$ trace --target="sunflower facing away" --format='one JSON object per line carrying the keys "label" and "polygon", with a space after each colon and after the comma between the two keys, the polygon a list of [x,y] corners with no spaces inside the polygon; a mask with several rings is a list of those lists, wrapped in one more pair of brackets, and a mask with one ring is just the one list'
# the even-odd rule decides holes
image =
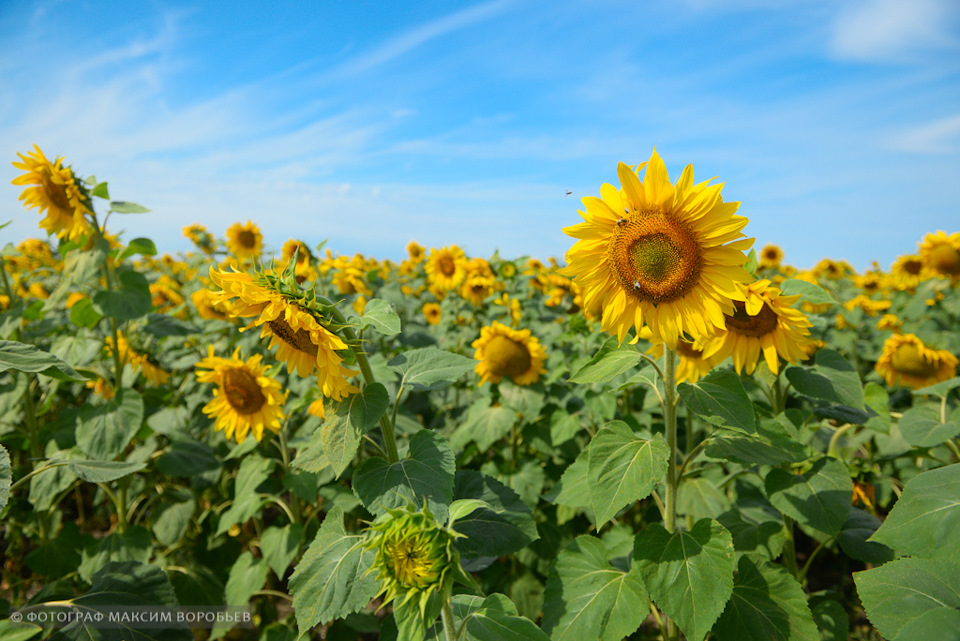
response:
{"label": "sunflower facing away", "polygon": [[481,328],[481,336],[471,344],[476,350],[474,358],[480,361],[474,369],[481,377],[480,384],[490,381],[498,384],[504,375],[510,377],[516,385],[528,385],[534,383],[545,370],[543,364],[546,359],[546,354],[538,339],[530,334],[530,330],[515,330],[494,320],[492,325]]}
{"label": "sunflower facing away", "polygon": [[343,366],[343,358],[338,352],[349,348],[343,341],[319,322],[320,311],[310,308],[307,300],[283,289],[279,279],[261,274],[251,275],[233,270],[220,271],[211,266],[210,277],[222,290],[212,301],[215,305],[231,299],[237,299],[230,311],[232,317],[255,317],[246,328],[261,326],[261,338],[270,338],[270,348],[277,348],[277,359],[286,362],[288,373],[296,369],[299,376],[304,377],[316,372],[321,393],[335,401],[360,390],[345,379],[358,373]]}
{"label": "sunflower facing away", "polygon": [[801,295],[782,296],[779,289],[770,285],[769,280],[760,280],[748,285],[737,284],[746,301],[734,300],[734,313],[725,316],[725,331],[708,340],[703,350],[706,357],[721,361],[732,355],[735,368],[739,372],[745,369],[748,375],[754,373],[761,351],[771,373],[777,374],[779,370],[779,358],[791,363],[796,363],[805,358],[804,347],[813,342],[809,335],[811,323],[803,313],[793,307]]}
{"label": "sunflower facing away", "polygon": [[636,171],[647,168],[644,180],[626,164],[620,163],[617,170],[622,189],[604,183],[600,198],[584,197],[584,222],[564,229],[565,233],[579,239],[566,254],[568,265],[561,273],[572,277],[583,290],[584,309],[602,309],[601,328],[623,341],[632,326],[639,332],[645,323],[651,328],[654,340],[675,349],[682,332],[697,338],[724,327],[724,314],[734,313],[732,299],[741,297],[734,283],[750,281],[750,276],[742,267],[747,258],[742,252],[754,243],[741,233],[748,219],[734,215],[740,203],[723,203],[720,193],[723,184],[693,183],[693,166],[688,165],[675,185],[671,185],[663,162],[655,151],[648,162],[640,165]]}
{"label": "sunflower facing away", "polygon": [[245,361],[239,358],[239,347],[229,359],[214,356],[214,346],[208,346],[208,355],[194,366],[199,370],[196,375],[197,381],[203,383],[215,383],[218,387],[213,391],[214,398],[204,406],[203,412],[215,419],[215,430],[223,430],[228,439],[233,438],[241,444],[251,430],[258,443],[262,439],[265,427],[279,433],[284,416],[282,407],[289,392],[281,392],[281,384],[274,379],[264,375],[268,367],[261,363],[262,356],[258,354]]}
{"label": "sunflower facing away", "polygon": [[27,172],[11,181],[15,185],[29,185],[19,196],[27,208],[38,208],[40,214],[47,213],[39,225],[49,233],[74,241],[90,232],[86,215],[92,213],[88,206],[88,198],[81,192],[71,168],[62,166],[63,158],[57,158],[52,164],[35,144],[33,152],[29,152],[26,156],[18,153],[22,162],[12,162],[13,166]]}
{"label": "sunflower facing away", "polygon": [[891,387],[901,384],[915,390],[952,378],[955,374],[959,359],[949,351],[930,349],[915,334],[894,334],[884,342],[883,351],[875,366],[876,371],[882,376]]}
{"label": "sunflower facing away", "polygon": [[226,244],[229,251],[241,261],[248,261],[260,257],[262,250],[262,235],[257,225],[248,220],[247,224],[236,223],[229,227],[226,232],[227,238]]}

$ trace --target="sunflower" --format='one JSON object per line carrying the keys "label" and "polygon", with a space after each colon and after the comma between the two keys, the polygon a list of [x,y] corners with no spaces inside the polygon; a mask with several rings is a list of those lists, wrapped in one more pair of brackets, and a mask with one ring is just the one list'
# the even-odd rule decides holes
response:
{"label": "sunflower", "polygon": [[[676,351],[679,356],[676,373],[676,383],[685,382],[694,383],[711,371],[723,359],[713,356],[708,358],[704,354],[704,345],[702,341],[689,342],[681,337],[677,345]],[[646,353],[657,359],[663,356],[664,348],[662,343],[654,343]],[[641,338],[650,339],[651,335],[649,328],[645,327],[641,333]]]}
{"label": "sunflower", "polygon": [[248,220],[245,225],[238,222],[234,224],[227,229],[227,247],[229,251],[241,261],[247,261],[260,257],[262,250],[262,242],[263,238],[258,226]]}
{"label": "sunflower", "polygon": [[239,347],[229,359],[215,356],[213,346],[208,346],[208,355],[194,366],[199,370],[196,375],[197,381],[203,383],[214,383],[219,387],[213,392],[214,398],[204,406],[203,412],[215,419],[215,429],[224,431],[227,438],[235,438],[238,443],[242,443],[250,430],[258,442],[262,440],[264,427],[279,433],[284,416],[282,407],[289,392],[282,392],[279,381],[265,375],[268,366],[261,364],[262,355],[258,354],[244,361],[239,356]]}
{"label": "sunflower", "polygon": [[[148,355],[139,352],[134,349],[123,334],[118,332],[117,344],[121,362],[130,365],[134,371],[141,371],[150,385],[157,386],[166,384],[170,377],[170,373],[166,372],[152,361]],[[113,355],[114,345],[113,336],[107,336],[106,343],[108,352]]]}
{"label": "sunflower", "polygon": [[784,254],[781,248],[774,244],[767,244],[761,250],[758,257],[758,264],[760,268],[771,269],[776,269],[780,267]]}
{"label": "sunflower", "polygon": [[152,296],[152,303],[159,313],[164,313],[180,305],[184,302],[184,298],[180,292],[178,283],[166,275],[161,275],[157,281],[149,285],[149,289]]}
{"label": "sunflower", "polygon": [[955,374],[958,360],[950,351],[930,349],[915,334],[894,334],[885,341],[882,354],[874,367],[892,388],[899,383],[915,390],[952,378]]}
{"label": "sunflower", "polygon": [[580,212],[585,222],[563,229],[566,234],[579,239],[567,253],[568,266],[562,271],[583,289],[584,309],[602,308],[601,330],[616,334],[622,343],[632,326],[639,332],[644,323],[650,326],[656,341],[674,349],[682,332],[699,338],[723,327],[725,314],[733,314],[732,300],[740,295],[734,283],[750,281],[750,276],[741,266],[747,261],[743,251],[751,246],[754,239],[745,239],[741,232],[748,219],[734,214],[740,203],[724,203],[719,195],[723,185],[693,184],[693,166],[688,165],[675,185],[670,184],[664,163],[654,150],[649,162],[641,164],[637,170],[647,167],[644,181],[624,162],[617,167],[622,189],[606,184],[601,187],[601,198],[589,197],[582,200],[587,212]]}
{"label": "sunflower", "polygon": [[813,274],[816,278],[841,279],[856,272],[851,265],[843,260],[837,261],[824,258],[812,270]]}
{"label": "sunflower", "polygon": [[183,235],[192,241],[196,247],[200,249],[205,253],[212,254],[215,248],[213,237],[203,225],[195,223],[183,228]]}
{"label": "sunflower", "polygon": [[488,297],[496,291],[498,284],[495,278],[488,276],[473,276],[466,279],[460,287],[460,292],[461,296],[475,306],[480,307]]}
{"label": "sunflower", "polygon": [[888,330],[899,334],[902,330],[900,329],[902,322],[895,314],[884,314],[877,322],[876,326],[878,330]]}
{"label": "sunflower", "polygon": [[406,247],[410,260],[416,263],[420,262],[423,260],[425,253],[424,247],[415,241],[411,241]]}
{"label": "sunflower", "polygon": [[509,314],[511,322],[511,326],[516,327],[519,323],[522,317],[522,313],[521,304],[519,300],[515,298],[511,298],[507,293],[503,293],[499,298],[494,299],[493,303],[494,305],[503,306]]}
{"label": "sunflower", "polygon": [[935,233],[927,234],[920,245],[920,257],[925,266],[932,272],[944,277],[960,281],[960,231],[947,236],[944,231],[940,230]]}
{"label": "sunflower", "polygon": [[92,213],[88,205],[89,199],[81,190],[71,169],[62,166],[63,158],[57,158],[52,164],[45,156],[38,146],[34,145],[34,152],[25,155],[17,153],[22,162],[12,162],[13,166],[27,172],[11,181],[15,185],[29,185],[20,195],[19,200],[23,200],[27,208],[38,208],[41,215],[46,211],[46,216],[40,223],[40,227],[46,229],[48,233],[75,241],[89,233],[89,225],[85,215]]}
{"label": "sunflower", "polygon": [[725,331],[708,340],[703,352],[706,358],[715,358],[721,361],[732,355],[737,372],[745,369],[748,375],[754,373],[761,351],[771,373],[777,374],[779,370],[779,358],[791,363],[797,363],[805,357],[804,346],[812,342],[808,331],[812,324],[803,313],[791,306],[799,300],[800,295],[782,296],[779,289],[770,285],[769,280],[760,280],[747,285],[737,284],[746,301],[734,300],[735,313],[725,315]]}
{"label": "sunflower", "polygon": [[903,291],[913,291],[919,284],[928,277],[927,269],[923,261],[919,255],[905,255],[897,258],[891,268],[891,280],[896,288]]}
{"label": "sunflower", "polygon": [[425,303],[422,308],[422,311],[427,321],[431,325],[438,325],[441,319],[442,312],[439,304],[435,303]]}
{"label": "sunflower", "polygon": [[467,261],[463,251],[455,245],[438,249],[431,249],[425,268],[431,289],[444,293],[456,289],[466,278]]}
{"label": "sunflower", "polygon": [[538,339],[530,334],[530,330],[515,330],[494,320],[492,325],[481,328],[481,336],[471,344],[476,350],[474,358],[480,361],[474,369],[481,377],[480,386],[489,380],[497,384],[503,376],[508,376],[518,385],[528,385],[534,383],[545,370],[543,364],[546,359],[546,354]]}
{"label": "sunflower", "polygon": [[855,308],[858,307],[871,317],[876,316],[881,312],[888,310],[892,306],[892,301],[875,301],[862,294],[860,294],[842,304],[846,309],[851,311]]}
{"label": "sunflower", "polygon": [[291,291],[275,277],[256,273],[256,280],[248,274],[232,270],[222,272],[211,266],[210,271],[211,280],[223,290],[212,301],[217,304],[233,299],[237,299],[231,313],[231,317],[255,317],[245,329],[256,326],[261,327],[261,338],[270,338],[270,348],[277,348],[277,359],[286,362],[288,373],[296,369],[299,376],[304,377],[316,372],[320,389],[324,396],[338,400],[360,390],[345,379],[358,373],[342,366],[343,358],[337,353],[349,347],[317,319],[322,317],[319,309],[313,309],[307,299]]}

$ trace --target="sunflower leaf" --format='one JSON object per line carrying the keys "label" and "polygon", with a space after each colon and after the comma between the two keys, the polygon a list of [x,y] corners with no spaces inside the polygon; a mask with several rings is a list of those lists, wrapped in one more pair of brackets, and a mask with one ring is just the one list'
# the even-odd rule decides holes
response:
{"label": "sunflower leaf", "polygon": [[401,327],[401,322],[399,317],[388,301],[378,298],[367,301],[363,314],[360,319],[361,327],[364,328],[371,327],[379,333],[387,336],[391,336],[400,333]]}
{"label": "sunflower leaf", "polygon": [[0,340],[0,373],[11,369],[24,372],[43,374],[59,380],[69,380],[80,381],[85,380],[72,367],[55,355],[28,344],[15,341]]}
{"label": "sunflower leaf", "polygon": [[695,383],[682,383],[678,385],[678,391],[681,399],[688,408],[706,421],[715,424],[720,424],[752,434],[756,432],[756,420],[753,406],[738,374],[728,369],[715,369]]}
{"label": "sunflower leaf", "polygon": [[765,480],[765,489],[770,501],[780,512],[793,518],[803,524],[832,536],[840,532],[850,512],[853,487],[846,465],[837,459],[830,457],[820,457],[805,474],[792,474],[777,468],[771,469]]}
{"label": "sunflower leaf", "polygon": [[127,201],[110,201],[110,211],[114,213],[127,214],[138,214],[151,212],[151,210],[135,203]]}
{"label": "sunflower leaf", "polygon": [[387,365],[401,376],[401,385],[406,389],[416,391],[425,391],[441,389],[452,384],[467,372],[475,368],[476,361],[460,355],[433,347],[427,347],[402,353],[389,361]]}
{"label": "sunflower leaf", "polygon": [[645,363],[643,358],[633,345],[619,345],[615,336],[607,339],[595,355],[583,365],[570,377],[569,382],[578,384],[597,383],[605,383],[622,374]]}

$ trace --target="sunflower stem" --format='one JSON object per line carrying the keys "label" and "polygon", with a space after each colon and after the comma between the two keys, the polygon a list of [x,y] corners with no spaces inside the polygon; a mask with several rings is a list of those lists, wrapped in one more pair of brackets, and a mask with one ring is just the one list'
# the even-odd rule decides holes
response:
{"label": "sunflower stem", "polygon": [[664,355],[664,387],[663,406],[666,436],[669,452],[666,483],[664,525],[668,532],[673,533],[676,528],[676,509],[678,486],[680,479],[676,463],[677,455],[677,417],[676,354],[675,350],[666,348]]}
{"label": "sunflower stem", "polygon": [[444,598],[441,613],[441,618],[446,641],[456,641],[459,636],[455,630],[452,608],[449,597],[445,599]]}
{"label": "sunflower stem", "polygon": [[[376,380],[362,346],[354,347],[352,343],[357,342],[357,336],[350,327],[343,327],[344,334],[351,342],[351,348],[356,358],[359,367],[367,385],[374,384]],[[388,463],[394,463],[399,461],[399,456],[397,448],[394,425],[385,413],[380,419],[380,424],[384,439]],[[339,310],[333,308],[334,319],[339,323],[345,320]]]}

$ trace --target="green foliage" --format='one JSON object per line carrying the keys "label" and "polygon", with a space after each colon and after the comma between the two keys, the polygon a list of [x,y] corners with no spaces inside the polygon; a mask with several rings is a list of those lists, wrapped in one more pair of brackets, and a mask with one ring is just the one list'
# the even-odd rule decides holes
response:
{"label": "green foliage", "polygon": [[389,361],[388,366],[400,376],[400,383],[403,388],[416,391],[438,390],[449,386],[476,366],[476,362],[460,355],[434,348],[422,348],[402,353]]}
{"label": "green foliage", "polygon": [[734,371],[723,369],[715,369],[696,383],[683,383],[678,386],[680,397],[686,406],[701,418],[711,423],[752,433],[756,431],[756,422],[752,404],[738,375]]}
{"label": "green foliage", "polygon": [[60,380],[84,380],[72,367],[55,356],[36,347],[16,341],[0,340],[0,372],[11,370],[33,373],[39,373]]}
{"label": "green foliage", "polygon": [[587,362],[580,367],[569,379],[571,383],[579,384],[598,383],[606,383],[643,363],[643,358],[634,345],[619,345],[616,337],[611,337],[605,341],[598,352]]}
{"label": "green foliage", "polygon": [[774,468],[767,475],[765,481],[766,492],[771,502],[777,509],[801,523],[832,536],[840,532],[849,514],[853,487],[846,466],[838,460],[830,457],[822,457],[814,462],[811,468],[803,474],[793,474]]}

